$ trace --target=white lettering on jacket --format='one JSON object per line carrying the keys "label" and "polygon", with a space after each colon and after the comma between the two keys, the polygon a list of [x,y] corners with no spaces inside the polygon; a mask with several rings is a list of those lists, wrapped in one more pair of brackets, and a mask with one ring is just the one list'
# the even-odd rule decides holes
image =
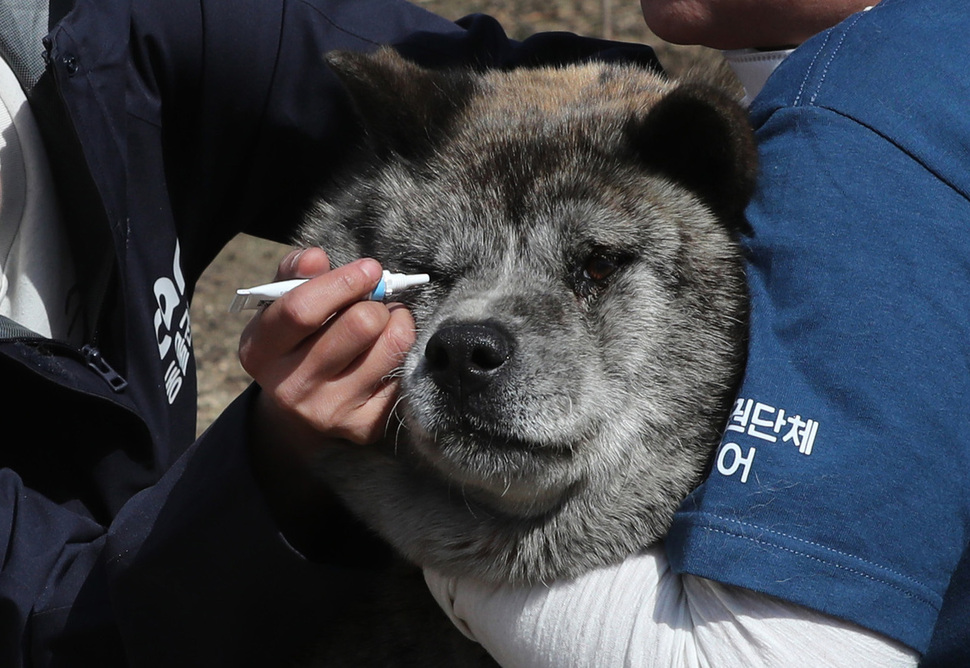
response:
{"label": "white lettering on jacket", "polygon": [[154,282],[154,294],[157,308],[153,317],[160,360],[165,368],[164,375],[165,390],[169,404],[173,404],[181,389],[191,356],[191,328],[188,305],[185,299],[185,283],[180,266],[180,246],[176,240],[174,255],[172,277],[161,277]]}

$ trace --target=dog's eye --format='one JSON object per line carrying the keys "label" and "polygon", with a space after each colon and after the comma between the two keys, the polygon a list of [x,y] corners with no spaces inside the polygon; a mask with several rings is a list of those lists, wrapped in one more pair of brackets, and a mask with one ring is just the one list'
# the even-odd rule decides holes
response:
{"label": "dog's eye", "polygon": [[583,273],[584,277],[598,283],[604,281],[612,275],[617,269],[619,265],[618,261],[614,258],[599,252],[593,252],[587,259],[583,269]]}
{"label": "dog's eye", "polygon": [[573,289],[577,296],[583,299],[591,298],[607,287],[617,272],[634,259],[633,253],[615,249],[608,249],[600,247],[588,250],[586,256],[575,265]]}

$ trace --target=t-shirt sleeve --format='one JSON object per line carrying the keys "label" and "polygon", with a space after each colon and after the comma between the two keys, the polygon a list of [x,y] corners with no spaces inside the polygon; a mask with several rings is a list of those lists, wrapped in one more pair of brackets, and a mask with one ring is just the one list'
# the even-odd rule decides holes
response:
{"label": "t-shirt sleeve", "polygon": [[752,230],[746,241],[752,307],[748,366],[708,479],[688,498],[675,518],[667,545],[673,569],[768,593],[858,623],[925,652],[946,590],[966,542],[970,466],[967,461],[970,323],[966,307],[970,286],[970,202],[922,161],[886,137],[833,110],[803,104],[775,110],[758,129],[762,168],[759,190],[748,212]]}

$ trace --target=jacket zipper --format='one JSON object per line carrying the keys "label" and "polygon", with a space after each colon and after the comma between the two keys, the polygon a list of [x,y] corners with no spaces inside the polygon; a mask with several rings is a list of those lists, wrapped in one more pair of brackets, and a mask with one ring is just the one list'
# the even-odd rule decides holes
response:
{"label": "jacket zipper", "polygon": [[109,363],[105,360],[98,349],[91,345],[84,345],[80,352],[88,367],[95,371],[108,385],[114,393],[119,393],[125,390],[128,384],[126,380],[111,367]]}
{"label": "jacket zipper", "polygon": [[21,341],[25,343],[38,344],[49,349],[59,349],[75,356],[80,356],[81,360],[103,380],[114,393],[121,393],[127,388],[128,383],[117,371],[113,369],[97,348],[89,344],[84,345],[80,350],[73,346],[59,341],[45,338],[5,317],[0,315],[0,341]]}

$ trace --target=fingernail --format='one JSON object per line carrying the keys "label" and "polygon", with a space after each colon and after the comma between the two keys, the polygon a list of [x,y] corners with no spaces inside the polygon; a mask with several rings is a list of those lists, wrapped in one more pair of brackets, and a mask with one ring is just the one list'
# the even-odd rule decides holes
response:
{"label": "fingernail", "polygon": [[376,260],[369,258],[364,258],[358,261],[360,268],[368,277],[370,279],[375,282],[379,280],[382,276],[383,270],[380,264]]}
{"label": "fingernail", "polygon": [[284,270],[287,274],[296,272],[299,260],[306,250],[307,249],[297,249],[288,254],[284,260]]}

